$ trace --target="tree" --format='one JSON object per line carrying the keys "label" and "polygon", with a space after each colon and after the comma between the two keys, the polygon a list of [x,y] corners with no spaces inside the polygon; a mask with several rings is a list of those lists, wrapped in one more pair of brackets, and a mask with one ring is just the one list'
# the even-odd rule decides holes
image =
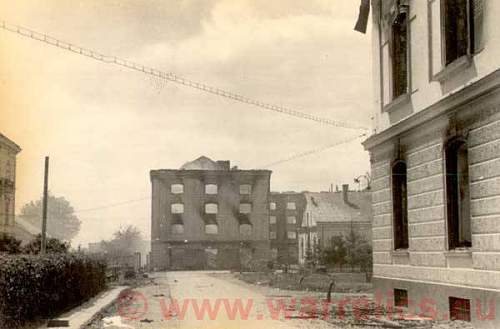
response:
{"label": "tree", "polygon": [[[76,236],[80,229],[81,223],[80,221],[74,213],[74,209],[64,197],[56,197],[50,194],[48,198],[47,219],[47,231],[48,235],[54,238],[62,240],[71,241]],[[41,227],[42,217],[42,200],[35,201],[32,201],[24,205],[19,216],[37,227]]]}
{"label": "tree", "polygon": [[330,241],[330,247],[326,248],[323,254],[323,263],[330,265],[339,265],[341,268],[347,261],[347,255],[348,251],[345,240],[342,236],[333,236]]}
{"label": "tree", "polygon": [[371,271],[372,263],[372,249],[369,243],[361,236],[352,230],[346,238],[346,245],[349,251],[347,258],[347,262],[350,264],[351,268],[355,266],[360,266],[361,270],[366,271]]}
{"label": "tree", "polygon": [[[70,245],[69,243],[53,238],[46,238],[46,253],[65,253],[69,251]],[[41,247],[41,234],[38,234],[33,240],[29,242],[26,246],[22,247],[22,252],[29,254],[36,254],[40,253]]]}
{"label": "tree", "polygon": [[0,253],[16,254],[21,253],[21,241],[10,235],[4,233],[0,233]]}
{"label": "tree", "polygon": [[129,225],[121,228],[113,234],[114,238],[109,241],[102,241],[101,243],[104,250],[109,261],[119,264],[123,264],[127,262],[128,257],[141,249],[142,235],[139,229],[135,226]]}

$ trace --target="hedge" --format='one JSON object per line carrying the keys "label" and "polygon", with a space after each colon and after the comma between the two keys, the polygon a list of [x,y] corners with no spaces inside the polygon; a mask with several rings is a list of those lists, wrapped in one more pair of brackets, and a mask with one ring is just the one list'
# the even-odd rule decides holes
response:
{"label": "hedge", "polygon": [[84,301],[97,294],[105,288],[105,277],[106,268],[104,262],[81,254],[48,254],[43,256],[33,255],[0,255],[0,328],[13,328],[18,327],[30,321],[42,318],[49,318],[80,304]]}

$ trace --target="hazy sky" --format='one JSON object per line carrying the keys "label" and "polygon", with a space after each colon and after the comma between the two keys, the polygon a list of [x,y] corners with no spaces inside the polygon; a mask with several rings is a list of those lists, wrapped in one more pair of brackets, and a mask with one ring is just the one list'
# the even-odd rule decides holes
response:
{"label": "hazy sky", "polygon": [[[241,168],[252,169],[359,134],[355,131],[328,126],[262,110],[171,83],[160,83],[147,76],[87,58],[0,30],[0,130],[24,149],[18,156],[17,207],[41,196],[43,179],[43,159],[46,154],[51,158],[50,191],[57,196],[65,196],[78,211],[133,200],[140,201],[105,209],[77,212],[84,225],[73,245],[109,238],[120,225],[135,224],[149,237],[150,231],[150,192],[149,169],[178,168],[185,162],[204,154],[213,159],[227,159]],[[369,126],[371,114],[370,37],[353,31],[359,4],[358,0],[120,0],[20,0],[12,1],[0,0],[0,20],[28,27],[72,43],[137,62],[264,101],[332,119],[348,121]],[[352,183],[354,177],[366,172],[369,166],[368,157],[358,140],[332,149],[272,167],[271,186],[273,190],[327,190],[330,184]]]}

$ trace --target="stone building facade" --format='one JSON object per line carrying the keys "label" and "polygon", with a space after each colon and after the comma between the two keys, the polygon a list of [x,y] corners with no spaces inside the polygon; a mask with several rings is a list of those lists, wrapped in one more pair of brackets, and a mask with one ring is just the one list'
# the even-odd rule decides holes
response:
{"label": "stone building facade", "polygon": [[373,213],[374,287],[378,293],[394,297],[384,299],[390,304],[409,308],[414,311],[441,319],[460,319],[474,322],[477,328],[500,328],[500,272],[500,80],[500,32],[496,18],[500,11],[500,1],[470,0],[418,0],[408,1],[372,0],[372,19],[373,71],[376,100],[374,104],[374,134],[363,143],[371,155]]}
{"label": "stone building facade", "polygon": [[237,269],[247,266],[256,261],[267,261],[270,255],[269,228],[269,203],[271,170],[241,170],[230,167],[229,161],[213,161],[205,157],[201,157],[175,170],[151,170],[150,175],[152,187],[151,267],[158,269]]}
{"label": "stone building facade", "polygon": [[301,226],[306,202],[303,193],[291,192],[273,192],[270,197],[269,212],[270,210],[269,223],[269,235],[271,243],[271,248],[274,259],[281,264],[298,264],[298,229]]}
{"label": "stone building facade", "polygon": [[349,191],[349,185],[344,184],[342,191],[334,192],[304,192],[304,196],[306,201],[302,223],[299,232],[299,250],[298,259],[300,264],[305,264],[308,252],[315,253],[318,249],[323,250],[329,247],[333,237],[346,237],[353,232],[360,238],[370,243],[371,241],[371,221],[372,217],[371,208],[371,201],[369,191]]}
{"label": "stone building facade", "polygon": [[16,156],[21,150],[19,146],[0,133],[0,232],[13,232],[15,225],[15,203],[16,169]]}

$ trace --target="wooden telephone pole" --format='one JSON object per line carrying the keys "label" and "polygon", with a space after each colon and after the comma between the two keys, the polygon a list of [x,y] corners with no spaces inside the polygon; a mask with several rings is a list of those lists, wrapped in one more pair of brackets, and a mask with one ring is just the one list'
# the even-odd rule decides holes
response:
{"label": "wooden telephone pole", "polygon": [[42,223],[41,244],[41,248],[40,252],[41,254],[45,254],[46,250],[46,236],[47,218],[47,214],[48,192],[48,184],[49,162],[49,158],[48,155],[45,159],[44,185],[43,198],[43,206]]}

